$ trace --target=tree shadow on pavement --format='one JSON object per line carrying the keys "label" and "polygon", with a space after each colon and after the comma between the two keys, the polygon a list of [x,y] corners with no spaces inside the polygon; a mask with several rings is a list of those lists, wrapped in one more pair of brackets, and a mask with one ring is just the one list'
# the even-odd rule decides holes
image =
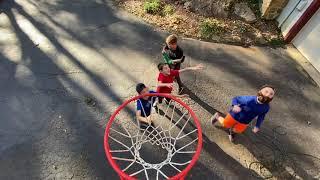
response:
{"label": "tree shadow on pavement", "polygon": [[[111,114],[113,108],[106,110],[106,104],[110,102],[105,102],[105,98],[119,106],[124,99],[112,88],[105,84],[106,80],[110,80],[114,77],[102,77],[82,63],[77,56],[68,50],[59,39],[60,34],[51,29],[50,23],[63,30],[82,45],[94,50],[99,54],[108,54],[108,48],[115,48],[124,47],[139,53],[155,55],[160,51],[160,45],[153,42],[163,42],[163,37],[144,24],[124,20],[117,17],[109,6],[97,1],[64,1],[58,0],[53,3],[49,2],[40,2],[39,9],[43,6],[51,12],[39,11],[44,16],[38,17],[30,14],[16,1],[8,1],[1,3],[2,12],[1,16],[6,15],[9,19],[14,32],[19,42],[22,53],[21,64],[32,72],[32,80],[30,85],[23,84],[23,82],[12,78],[16,73],[18,64],[8,63],[9,59],[2,55],[0,64],[13,75],[6,79],[9,83],[7,87],[1,87],[0,91],[12,91],[6,95],[4,107],[10,110],[13,101],[19,92],[23,94],[18,104],[25,104],[33,107],[25,112],[38,112],[36,104],[40,105],[49,110],[32,117],[21,114],[16,114],[16,118],[20,119],[26,122],[32,119],[40,120],[44,125],[38,129],[30,132],[32,141],[26,141],[34,144],[26,146],[22,145],[12,149],[11,155],[2,160],[1,167],[12,160],[10,168],[0,174],[14,174],[17,168],[21,170],[16,179],[23,177],[34,179],[49,177],[61,177],[65,171],[73,172],[72,177],[81,178],[115,179],[117,176],[105,159],[103,145],[103,129],[105,120],[101,121],[103,114],[107,112],[107,116]],[[66,70],[57,65],[57,58],[42,50],[39,46],[20,26],[14,14],[18,14],[29,21],[40,33],[47,38],[59,54],[63,55],[81,71],[80,76],[93,83],[97,90],[88,89],[86,84],[70,76]],[[204,141],[204,147],[213,159],[216,159],[220,166],[229,171],[232,177],[239,176],[238,171],[247,174],[248,170],[227,154],[207,137]],[[80,22],[70,28],[55,18],[61,12],[67,12],[73,15]],[[95,107],[89,107],[82,102],[85,95],[100,101]],[[202,177],[213,173],[205,167],[205,163],[199,162],[195,168],[205,172]],[[210,112],[215,109],[202,101],[195,94],[190,95]],[[33,155],[25,157],[25,169],[21,169],[19,165],[19,159],[11,160],[24,154]],[[126,60],[112,64],[120,72],[127,72],[121,65],[125,65]],[[34,103],[25,102],[24,98],[34,96],[35,91],[38,98]],[[130,73],[123,73],[132,84],[136,82],[138,78],[132,77]],[[4,115],[8,121],[13,121],[10,112],[18,113],[15,111],[9,111]],[[93,14],[93,10],[86,7],[94,7],[100,16],[109,18],[98,18]],[[227,70],[239,76],[243,75],[239,72],[233,72],[231,68]],[[256,85],[256,81],[247,75],[249,81]],[[109,29],[110,23],[119,28]],[[33,126],[38,122],[34,122],[22,129]],[[305,117],[301,112],[296,116]],[[43,17],[50,20],[44,23]],[[103,92],[98,96],[95,91]],[[43,167],[35,166],[39,162]],[[103,56],[111,64],[111,60]],[[35,154],[40,158],[34,159]],[[28,0],[36,5],[35,1]],[[24,81],[29,82],[28,78]],[[128,29],[128,31],[119,31]]]}
{"label": "tree shadow on pavement", "polygon": [[[11,89],[12,94],[7,94],[5,103],[2,108],[9,111],[1,115],[8,120],[7,126],[15,128],[19,124],[13,124],[10,104],[17,96],[22,101],[18,103],[24,108],[28,108],[30,112],[26,115],[16,113],[14,118],[24,122],[26,126],[21,128],[21,138],[23,143],[8,148],[7,157],[1,157],[2,161],[1,166],[11,165],[1,172],[1,177],[12,179],[20,179],[24,178],[31,179],[56,178],[94,178],[105,179],[110,178],[114,179],[118,177],[106,161],[103,146],[103,124],[100,123],[102,116],[96,116],[95,110],[87,106],[83,101],[82,96],[88,96],[95,97],[95,94],[85,89],[72,79],[65,75],[65,71],[56,65],[53,59],[40,49],[21,28],[12,10],[14,10],[27,19],[45,36],[49,39],[52,44],[57,48],[59,52],[67,56],[71,60],[78,64],[81,70],[86,74],[93,78],[90,80],[95,83],[111,100],[119,104],[122,100],[109,87],[105,86],[102,80],[89,70],[77,62],[78,60],[63,47],[56,38],[44,29],[45,25],[39,23],[24,11],[24,9],[13,1],[3,3],[4,8],[3,12],[9,19],[14,32],[17,37],[22,52],[21,63],[8,66],[8,64],[11,60],[1,56],[1,68],[6,70],[13,75],[3,79],[7,81],[9,86],[0,88],[4,91]],[[19,70],[18,67],[22,66],[24,71],[29,72],[28,77],[20,81],[14,78]],[[28,97],[31,99],[35,98],[37,103],[52,112],[42,117],[43,112],[37,112],[43,109],[35,106],[33,102],[30,103]],[[26,124],[31,118],[40,122],[30,122],[43,124],[39,129],[29,130],[34,124]],[[96,110],[103,114],[105,109],[97,104]],[[77,91],[78,95],[72,94],[69,88]],[[8,138],[12,138],[11,132],[7,133]],[[58,90],[52,94],[50,90]],[[24,158],[19,159],[23,154]],[[28,136],[23,134],[27,132]]]}

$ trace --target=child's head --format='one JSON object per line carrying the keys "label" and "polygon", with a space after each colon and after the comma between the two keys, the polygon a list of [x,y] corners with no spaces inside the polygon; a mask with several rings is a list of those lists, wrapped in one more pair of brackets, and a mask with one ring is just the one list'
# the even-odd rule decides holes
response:
{"label": "child's head", "polygon": [[[143,95],[149,93],[149,88],[144,85],[146,84],[140,83],[139,82],[136,86],[136,90],[139,95]],[[147,96],[143,97],[143,99],[148,100],[148,98],[150,97]]]}
{"label": "child's head", "polygon": [[169,75],[170,73],[170,68],[168,64],[164,63],[159,63],[158,66],[158,70],[162,73],[166,75]]}
{"label": "child's head", "polygon": [[176,50],[177,46],[177,42],[178,40],[177,36],[173,34],[174,35],[169,35],[166,39],[166,43],[169,48],[173,50]]}
{"label": "child's head", "polygon": [[265,85],[261,87],[258,93],[258,98],[259,102],[263,103],[267,103],[271,102],[274,96],[275,92],[275,88],[271,85]]}

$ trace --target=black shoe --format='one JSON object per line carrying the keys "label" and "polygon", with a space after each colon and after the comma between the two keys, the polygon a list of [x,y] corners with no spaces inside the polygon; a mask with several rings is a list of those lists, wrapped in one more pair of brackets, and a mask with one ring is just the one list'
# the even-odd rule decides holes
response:
{"label": "black shoe", "polygon": [[180,95],[183,94],[184,86],[179,86],[179,90],[178,94]]}
{"label": "black shoe", "polygon": [[183,63],[185,60],[185,56],[182,57],[180,62]]}
{"label": "black shoe", "polygon": [[154,127],[155,127],[153,123],[153,122],[150,124],[144,122],[140,122],[140,131],[143,132],[146,128],[148,132],[149,130],[149,132],[152,131],[153,131]]}
{"label": "black shoe", "polygon": [[217,111],[211,118],[211,124],[214,125],[218,120],[219,114]]}
{"label": "black shoe", "polygon": [[229,129],[229,135],[228,135],[230,142],[233,142],[235,137],[235,133],[231,130],[233,129]]}

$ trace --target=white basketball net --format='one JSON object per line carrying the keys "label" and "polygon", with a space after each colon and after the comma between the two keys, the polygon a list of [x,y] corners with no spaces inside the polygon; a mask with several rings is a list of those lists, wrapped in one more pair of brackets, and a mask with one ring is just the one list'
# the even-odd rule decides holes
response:
{"label": "white basketball net", "polygon": [[[198,138],[198,130],[195,125],[192,124],[193,119],[188,110],[178,103],[176,101],[170,100],[170,102],[164,102],[156,108],[152,107],[150,116],[151,122],[159,122],[155,125],[145,124],[144,128],[140,127],[141,123],[137,120],[137,123],[130,123],[123,125],[123,119],[120,119],[119,113],[113,124],[121,125],[121,129],[117,129],[112,126],[110,129],[109,136],[110,140],[114,141],[114,145],[110,145],[110,153],[112,153],[112,157],[117,163],[123,172],[131,176],[145,177],[147,179],[167,179],[170,177],[179,173],[190,163],[193,156],[196,151]],[[167,156],[161,163],[151,163],[142,158],[141,147],[147,143],[153,146],[158,146],[167,151]],[[149,170],[156,171],[155,177],[151,176]],[[167,174],[165,171],[169,168],[171,168],[170,173],[175,172],[175,174]],[[186,156],[186,158],[173,158],[179,155]],[[128,170],[134,166],[139,167],[134,170]],[[146,114],[145,109],[142,107],[142,113]],[[151,104],[154,104],[154,98],[151,98]],[[120,163],[126,163],[126,165],[121,167]],[[136,103],[141,103],[141,101],[137,99]],[[179,159],[183,159],[183,161],[179,163]],[[135,130],[132,129],[133,125],[134,124]]]}

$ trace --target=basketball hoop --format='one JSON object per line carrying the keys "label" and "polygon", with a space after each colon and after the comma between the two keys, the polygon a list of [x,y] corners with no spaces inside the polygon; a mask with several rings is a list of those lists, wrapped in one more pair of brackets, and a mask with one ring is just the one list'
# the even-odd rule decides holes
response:
{"label": "basketball hoop", "polygon": [[[199,158],[202,147],[202,130],[198,119],[189,106],[179,99],[169,94],[152,93],[134,97],[124,102],[111,116],[107,124],[104,137],[104,146],[106,155],[109,162],[113,168],[119,175],[121,179],[131,180],[134,179],[184,179]],[[153,105],[157,98],[160,97],[167,99],[168,101],[151,108],[150,112],[146,112],[143,108],[141,113],[153,123],[142,123],[135,117],[136,103],[141,103],[142,97],[148,97],[148,101]]]}

